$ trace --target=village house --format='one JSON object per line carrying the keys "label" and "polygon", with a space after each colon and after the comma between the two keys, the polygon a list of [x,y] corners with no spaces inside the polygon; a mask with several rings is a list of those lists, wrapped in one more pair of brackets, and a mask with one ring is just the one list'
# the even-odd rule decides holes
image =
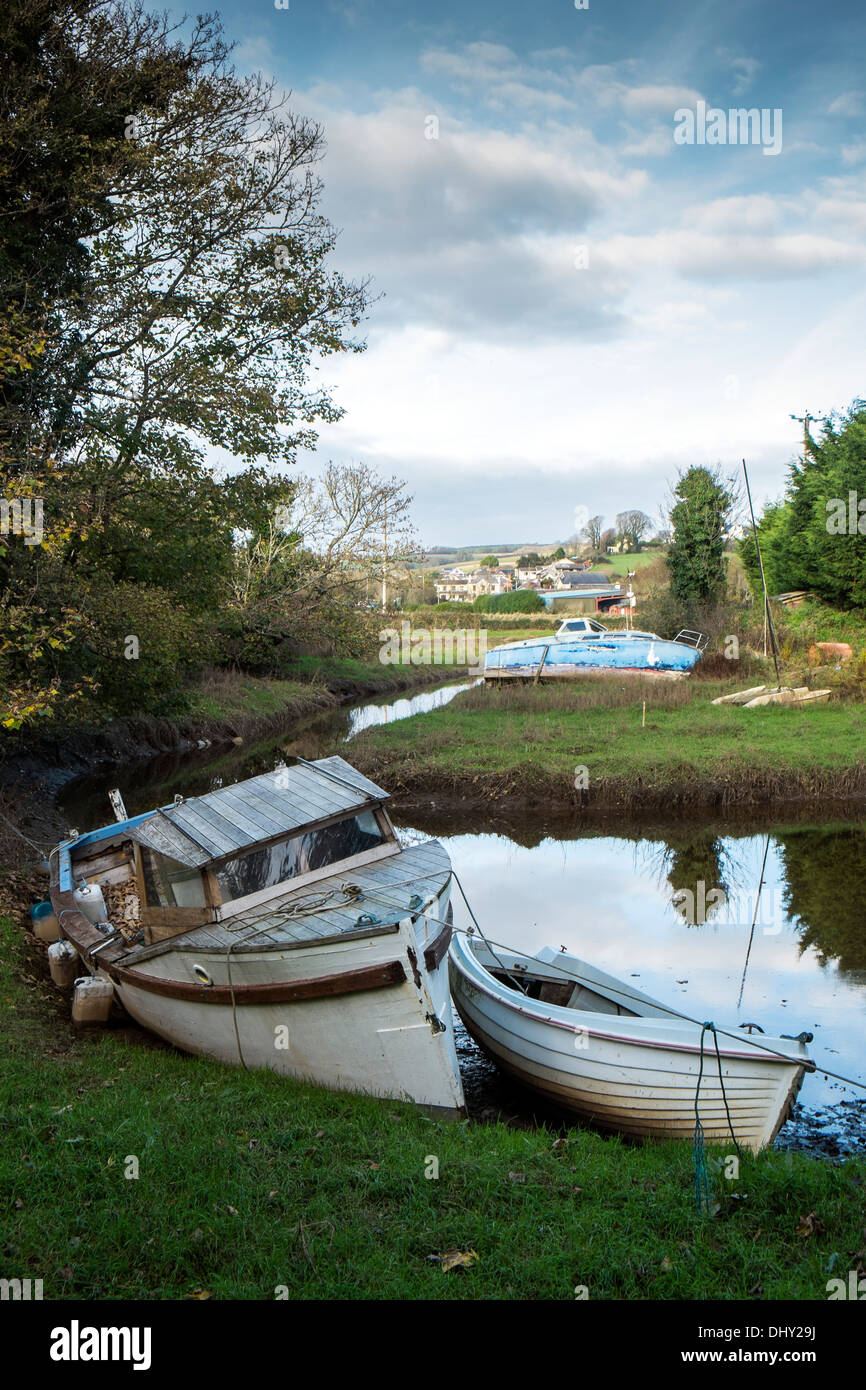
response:
{"label": "village house", "polygon": [[444,571],[441,580],[435,584],[437,602],[450,601],[470,604],[479,596],[489,594],[500,594],[511,591],[512,585],[512,574],[502,569],[491,569],[481,568],[467,574],[460,567],[449,571]]}

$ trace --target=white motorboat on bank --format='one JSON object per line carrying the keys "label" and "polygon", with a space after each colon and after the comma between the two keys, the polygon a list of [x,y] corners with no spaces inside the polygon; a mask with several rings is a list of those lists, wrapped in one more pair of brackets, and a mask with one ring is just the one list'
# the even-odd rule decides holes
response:
{"label": "white motorboat on bank", "polygon": [[[447,919],[451,882],[450,857],[437,841],[403,848],[386,810],[388,794],[337,756],[290,766],[63,841],[51,855],[51,899],[62,935],[76,951],[87,975],[109,983],[131,1017],[183,1050],[320,1084],[462,1113],[464,1102],[454,1042],[446,960],[451,931]],[[121,894],[123,911],[110,920],[109,905]]]}

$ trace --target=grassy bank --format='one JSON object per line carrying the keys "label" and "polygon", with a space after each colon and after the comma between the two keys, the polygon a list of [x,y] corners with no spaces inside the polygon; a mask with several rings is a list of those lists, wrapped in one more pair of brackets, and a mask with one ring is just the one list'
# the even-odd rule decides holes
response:
{"label": "grassy bank", "polygon": [[204,675],[192,690],[190,719],[221,720],[234,724],[310,714],[349,699],[393,693],[414,686],[441,682],[464,674],[464,668],[446,666],[386,665],[376,660],[328,659],[309,657],[299,659],[284,678],[258,677],[216,669]]}
{"label": "grassy bank", "polygon": [[[5,1277],[43,1278],[45,1299],[273,1298],[279,1285],[293,1298],[574,1299],[576,1286],[585,1285],[590,1299],[826,1299],[826,1281],[862,1259],[865,1161],[835,1166],[794,1153],[742,1159],[738,1180],[727,1181],[713,1168],[714,1217],[696,1213],[691,1145],[631,1146],[584,1131],[521,1130],[503,1125],[433,1121],[407,1106],[326,1092],[176,1054],[134,1029],[75,1034],[34,945],[7,919],[1,919],[0,979],[6,1022],[0,1070],[0,1192]],[[455,1250],[477,1254],[467,1267],[445,1271],[439,1257]],[[132,1156],[138,1159],[138,1179],[126,1178]]]}
{"label": "grassy bank", "polygon": [[668,810],[692,806],[733,807],[800,799],[824,800],[866,795],[866,705],[858,699],[842,699],[820,706],[750,710],[732,706],[712,706],[712,698],[737,686],[733,682],[623,683],[615,679],[544,686],[476,687],[444,708],[405,722],[370,730],[353,740],[353,762],[362,770],[372,773],[394,793],[448,793],[477,800],[531,798],[552,807],[615,808],[631,811]]}

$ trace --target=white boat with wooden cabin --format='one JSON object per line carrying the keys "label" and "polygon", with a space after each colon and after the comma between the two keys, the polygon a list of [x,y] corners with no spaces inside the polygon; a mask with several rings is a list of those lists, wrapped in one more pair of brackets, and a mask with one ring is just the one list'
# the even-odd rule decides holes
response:
{"label": "white boat with wooden cabin", "polygon": [[488,947],[481,939],[462,935],[453,938],[449,952],[452,996],[469,1034],[501,1068],[542,1096],[598,1128],[640,1138],[693,1137],[697,1112],[708,1142],[736,1142],[756,1151],[770,1144],[786,1119],[807,1070],[815,1070],[805,1048],[812,1034],[791,1038],[713,1033],[575,956],[546,947],[533,957]]}
{"label": "white boat with wooden cabin", "polygon": [[[185,1051],[251,1067],[262,1067],[335,1089],[364,1092],[462,1114],[464,1101],[453,1035],[447,968],[451,866],[446,850],[436,841],[403,848],[386,811],[387,793],[337,756],[285,767],[64,841],[51,854],[51,899],[63,935],[74,947],[89,975],[110,981],[123,1007],[141,1024]],[[121,916],[101,906],[123,899]]]}

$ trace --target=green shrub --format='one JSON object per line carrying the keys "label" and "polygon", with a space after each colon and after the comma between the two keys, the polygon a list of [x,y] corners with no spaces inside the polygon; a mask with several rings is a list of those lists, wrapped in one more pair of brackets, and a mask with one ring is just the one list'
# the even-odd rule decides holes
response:
{"label": "green shrub", "polygon": [[192,617],[166,590],[137,584],[93,585],[80,597],[80,606],[89,624],[70,656],[84,673],[96,677],[98,703],[118,715],[143,714],[165,715],[182,711],[188,706],[183,687],[188,678],[204,665],[212,651],[212,634],[203,620]]}
{"label": "green shrub", "polygon": [[476,612],[527,613],[541,612],[544,608],[543,600],[535,590],[520,590],[513,592],[496,595],[481,595],[474,601],[473,608]]}

